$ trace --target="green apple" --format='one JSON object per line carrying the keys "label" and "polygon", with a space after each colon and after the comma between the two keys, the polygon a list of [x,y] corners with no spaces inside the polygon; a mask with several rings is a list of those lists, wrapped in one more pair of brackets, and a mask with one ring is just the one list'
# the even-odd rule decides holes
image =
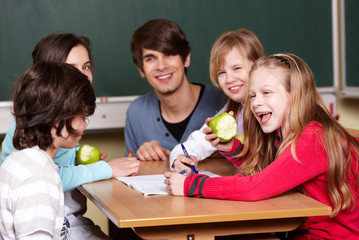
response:
{"label": "green apple", "polygon": [[87,144],[85,144],[80,147],[78,153],[77,151],[77,156],[76,161],[77,159],[77,164],[90,164],[96,162],[100,160],[101,153],[99,149],[96,147],[91,146]]}
{"label": "green apple", "polygon": [[221,142],[226,142],[232,139],[236,136],[237,130],[237,124],[235,118],[230,114],[225,112],[213,118],[212,118],[209,123],[209,127],[213,128],[212,129],[212,132],[216,134],[217,138],[219,138]]}

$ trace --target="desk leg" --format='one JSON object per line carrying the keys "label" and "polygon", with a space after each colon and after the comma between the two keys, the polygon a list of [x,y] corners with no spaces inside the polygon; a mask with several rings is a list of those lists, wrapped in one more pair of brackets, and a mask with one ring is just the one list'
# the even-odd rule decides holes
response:
{"label": "desk leg", "polygon": [[274,232],[284,232],[293,230],[299,226],[303,218],[292,218],[290,219],[279,219],[257,220],[249,221],[227,222],[216,223],[200,224],[175,225],[154,227],[139,227],[135,228],[136,233],[142,238],[146,240],[157,240],[161,239],[176,240],[187,240],[189,235],[194,234],[194,240],[214,240],[214,236],[222,236],[242,234],[267,233]]}

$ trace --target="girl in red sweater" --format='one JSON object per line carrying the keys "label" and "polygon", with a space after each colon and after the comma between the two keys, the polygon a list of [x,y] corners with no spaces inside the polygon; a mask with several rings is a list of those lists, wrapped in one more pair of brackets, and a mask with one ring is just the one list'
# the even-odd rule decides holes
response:
{"label": "girl in red sweater", "polygon": [[220,143],[209,127],[204,129],[206,139],[244,173],[230,177],[223,177],[211,178],[198,174],[186,176],[176,173],[165,173],[167,187],[172,195],[225,199],[245,201],[255,201],[273,197],[294,188],[319,201],[332,207],[333,211],[332,216],[324,217],[308,217],[304,227],[308,229],[305,235],[298,236],[302,239],[359,239],[359,207],[358,178],[359,144],[358,139],[349,134],[330,114],[316,88],[312,72],[303,60],[292,54],[277,54],[266,57],[262,57],[255,62],[251,69],[249,91],[244,108],[244,131],[245,139],[244,146],[239,140],[234,139],[226,143]]}

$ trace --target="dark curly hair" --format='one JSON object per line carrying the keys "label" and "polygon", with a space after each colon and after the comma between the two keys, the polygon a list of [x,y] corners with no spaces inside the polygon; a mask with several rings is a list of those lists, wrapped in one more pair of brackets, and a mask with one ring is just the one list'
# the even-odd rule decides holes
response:
{"label": "dark curly hair", "polygon": [[56,127],[56,134],[61,137],[61,131],[65,126],[69,134],[76,135],[80,134],[72,128],[71,123],[74,117],[79,116],[87,117],[93,114],[96,106],[96,99],[94,90],[87,77],[76,68],[68,64],[62,63],[40,62],[30,68],[18,78],[14,90],[13,103],[13,114],[16,120],[16,128],[13,139],[13,144],[15,148],[19,150],[30,147],[37,146],[41,149],[45,150],[54,142],[51,133],[51,128]]}

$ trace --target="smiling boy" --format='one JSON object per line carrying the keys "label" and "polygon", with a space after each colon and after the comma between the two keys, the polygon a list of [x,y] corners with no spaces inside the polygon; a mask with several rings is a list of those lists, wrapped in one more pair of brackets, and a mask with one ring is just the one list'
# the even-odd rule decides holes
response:
{"label": "smiling boy", "polygon": [[179,143],[185,141],[191,132],[200,128],[207,117],[215,114],[226,102],[227,98],[222,91],[213,87],[201,84],[190,83],[187,78],[187,69],[190,65],[191,49],[185,35],[177,23],[164,19],[155,19],[149,21],[135,31],[131,40],[131,50],[134,62],[141,76],[146,79],[154,90],[136,99],[130,106],[127,112],[125,132],[126,150],[136,153],[136,157],[141,160],[166,160],[172,148]]}

